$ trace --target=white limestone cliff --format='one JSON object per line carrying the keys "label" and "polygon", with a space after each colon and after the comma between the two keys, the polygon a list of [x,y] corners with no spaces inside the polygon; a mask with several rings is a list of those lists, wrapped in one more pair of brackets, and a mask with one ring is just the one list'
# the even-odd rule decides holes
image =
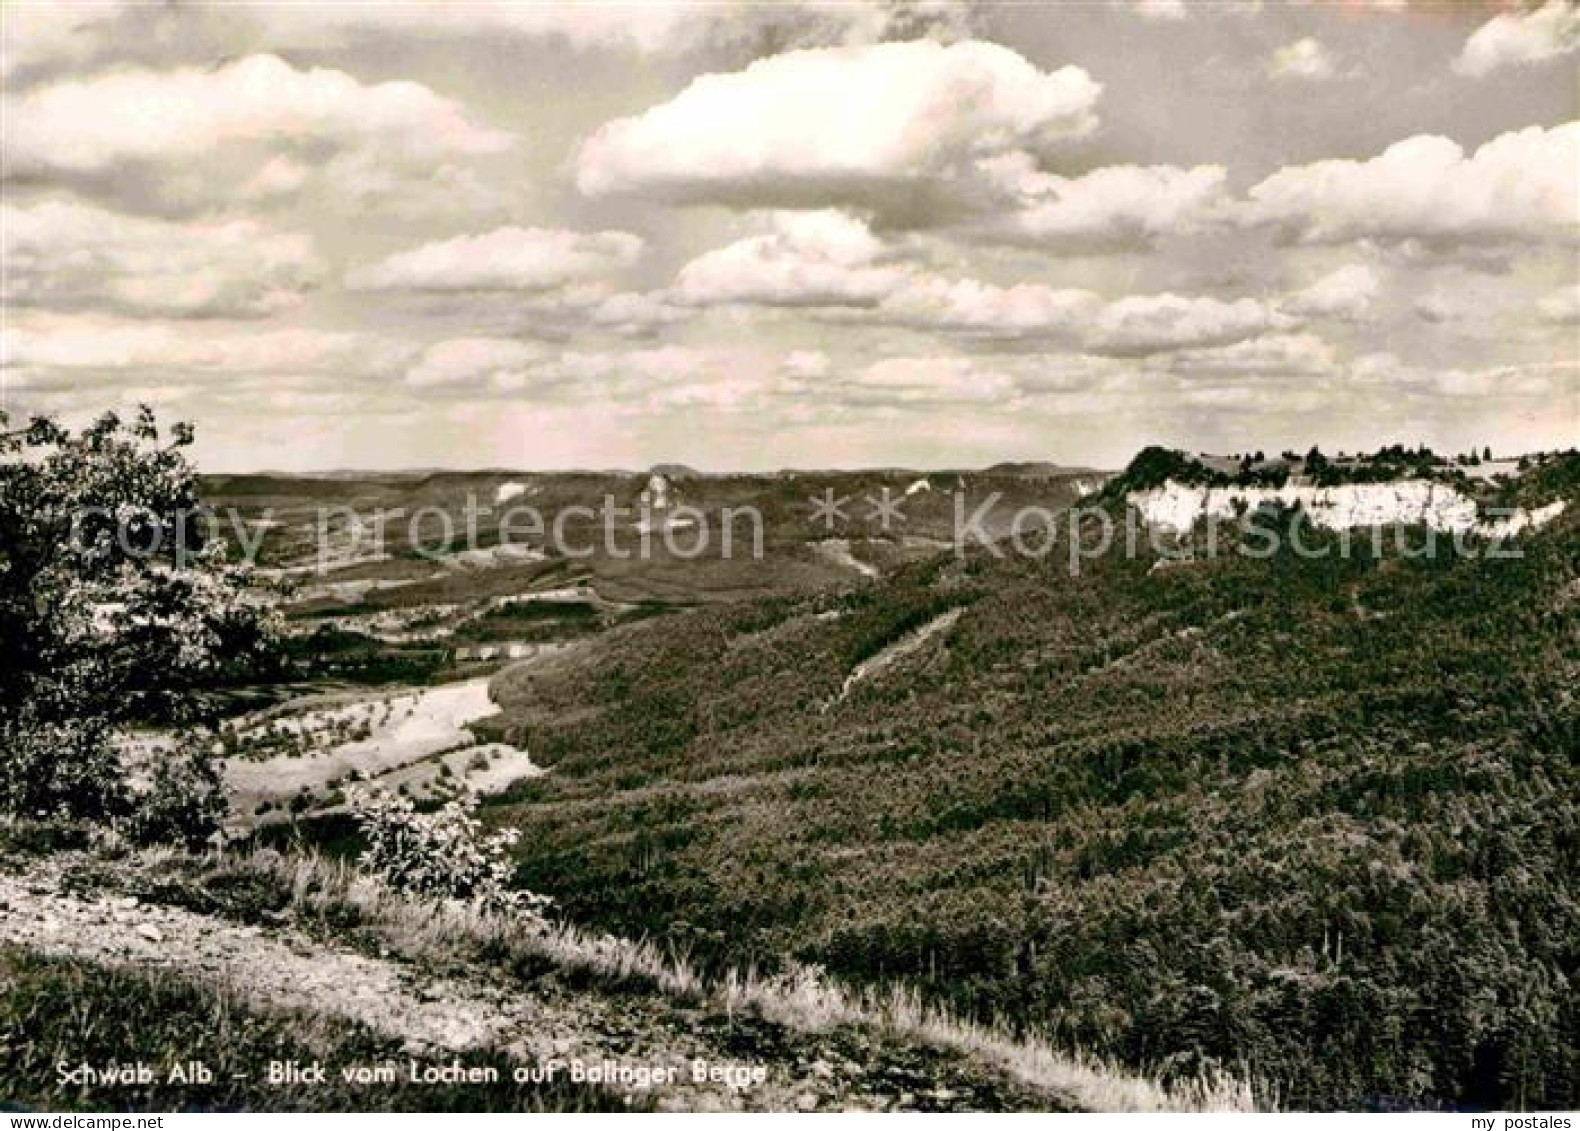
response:
{"label": "white limestone cliff", "polygon": [[1265,504],[1302,507],[1315,525],[1331,529],[1400,525],[1424,525],[1441,532],[1500,538],[1539,527],[1557,517],[1566,507],[1562,500],[1537,509],[1520,508],[1505,516],[1482,521],[1475,501],[1447,484],[1418,479],[1381,483],[1350,484],[1327,487],[1304,486],[1266,487],[1212,487],[1188,485],[1169,480],[1161,487],[1127,494],[1127,502],[1139,511],[1148,524],[1175,532],[1186,532],[1204,518],[1227,520]]}

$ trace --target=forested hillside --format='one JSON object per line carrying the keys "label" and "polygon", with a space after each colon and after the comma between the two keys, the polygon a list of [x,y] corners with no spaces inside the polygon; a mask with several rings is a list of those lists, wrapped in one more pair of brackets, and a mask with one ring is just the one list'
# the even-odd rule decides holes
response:
{"label": "forested hillside", "polygon": [[[1154,569],[1154,556],[1111,554],[1071,577],[1059,552],[1040,560],[945,556],[841,593],[707,609],[624,627],[495,685],[506,712],[495,725],[554,772],[518,787],[492,815],[522,829],[520,880],[558,897],[572,919],[666,939],[702,958],[773,965],[790,955],[859,982],[907,979],[959,1007],[1165,1071],[1192,1072],[1205,1058],[1260,1077],[1290,1106],[1576,1106],[1580,824],[1576,686],[1580,684],[1580,537],[1572,508],[1508,558],[1376,554],[1356,539],[1349,557],[1218,558]],[[951,609],[958,620],[848,688],[855,667]]]}

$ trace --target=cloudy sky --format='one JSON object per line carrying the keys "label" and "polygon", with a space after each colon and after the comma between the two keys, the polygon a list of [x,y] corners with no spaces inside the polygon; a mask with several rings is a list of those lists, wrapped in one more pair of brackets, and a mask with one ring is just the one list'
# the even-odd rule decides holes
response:
{"label": "cloudy sky", "polygon": [[715,470],[861,465],[962,466],[1023,457],[1112,467],[1150,441],[1221,451],[1414,443],[1513,451],[1580,443],[1580,108],[1576,108],[1580,11],[1571,0],[1508,4],[1463,0],[1108,0],[974,5],[722,1],[708,4],[5,4],[3,23],[3,403],[12,416],[45,410],[72,419],[141,400],[198,425],[200,462],[208,469],[639,466],[672,459]]}

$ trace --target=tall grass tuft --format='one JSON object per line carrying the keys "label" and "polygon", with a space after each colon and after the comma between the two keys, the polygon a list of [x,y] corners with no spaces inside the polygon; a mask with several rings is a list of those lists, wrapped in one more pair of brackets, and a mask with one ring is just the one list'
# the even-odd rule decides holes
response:
{"label": "tall grass tuft", "polygon": [[852,988],[830,979],[819,968],[795,965],[779,975],[765,976],[751,970],[732,970],[717,978],[705,978],[687,962],[651,943],[590,933],[570,924],[474,903],[417,901],[339,861],[308,851],[287,855],[267,851],[224,858],[224,868],[270,876],[289,890],[293,906],[303,914],[343,918],[347,911],[394,949],[410,958],[526,961],[581,973],[619,984],[641,983],[664,995],[734,1013],[751,1013],[795,1031],[813,1033],[844,1025],[860,1026],[959,1053],[994,1067],[1022,1085],[1048,1093],[1085,1111],[1245,1112],[1270,1107],[1271,1090],[1250,1078],[1216,1070],[1182,1082],[1137,1074],[1088,1053],[1062,1050],[1037,1035],[1020,1035],[964,1017],[924,1000],[914,987]]}

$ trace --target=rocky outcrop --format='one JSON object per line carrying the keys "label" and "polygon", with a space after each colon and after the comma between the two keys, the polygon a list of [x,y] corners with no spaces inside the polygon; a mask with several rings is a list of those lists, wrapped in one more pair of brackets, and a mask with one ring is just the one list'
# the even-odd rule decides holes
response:
{"label": "rocky outcrop", "polygon": [[1333,529],[1403,525],[1424,525],[1440,532],[1500,538],[1541,526],[1555,518],[1566,508],[1562,500],[1537,509],[1517,509],[1510,513],[1482,518],[1475,501],[1446,484],[1420,479],[1323,487],[1308,486],[1262,487],[1213,487],[1183,484],[1170,479],[1160,487],[1128,494],[1126,500],[1152,527],[1185,533],[1202,519],[1231,520],[1262,505],[1300,506],[1317,526]]}
{"label": "rocky outcrop", "polygon": [[647,484],[640,493],[637,507],[642,510],[666,510],[672,505],[669,480],[664,474],[655,473],[650,475]]}

